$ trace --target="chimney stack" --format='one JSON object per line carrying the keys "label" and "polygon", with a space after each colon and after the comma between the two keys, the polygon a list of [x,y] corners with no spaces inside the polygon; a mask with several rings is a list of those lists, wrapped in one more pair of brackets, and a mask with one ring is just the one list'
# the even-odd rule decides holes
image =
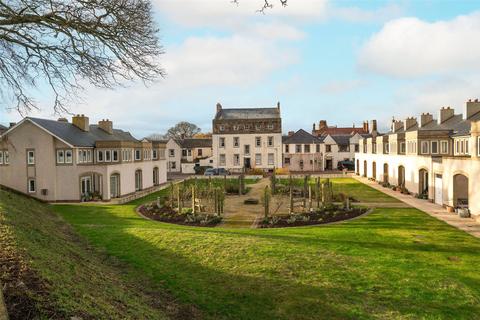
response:
{"label": "chimney stack", "polygon": [[363,124],[363,131],[367,133],[371,132],[369,130],[369,123],[368,121],[364,121]]}
{"label": "chimney stack", "polygon": [[438,123],[441,124],[443,123],[454,116],[454,109],[450,107],[442,107],[440,110],[439,114]]}
{"label": "chimney stack", "polygon": [[222,105],[219,103],[216,104],[216,109],[217,113],[221,111],[222,109]]}
{"label": "chimney stack", "polygon": [[377,120],[372,120],[371,123],[372,123],[371,127],[371,131],[370,133],[378,132],[377,131]]}
{"label": "chimney stack", "polygon": [[280,102],[277,102],[277,108],[280,112]]}
{"label": "chimney stack", "polygon": [[102,120],[98,122],[98,127],[109,134],[113,134],[113,122],[108,119],[102,119]]}
{"label": "chimney stack", "polygon": [[403,122],[400,120],[398,120],[392,119],[392,131],[395,133],[402,129],[403,127]]}
{"label": "chimney stack", "polygon": [[295,132],[293,131],[288,131],[288,135],[289,137],[294,135]]}
{"label": "chimney stack", "polygon": [[88,132],[89,130],[89,118],[82,114],[83,115],[79,115],[79,114],[72,117],[72,124],[79,128],[80,129],[85,132]]}
{"label": "chimney stack", "polygon": [[420,127],[424,127],[425,126],[433,121],[433,115],[429,113],[422,113],[421,117],[420,118]]}
{"label": "chimney stack", "polygon": [[68,123],[68,119],[63,117],[61,117],[56,120],[59,122],[61,122]]}
{"label": "chimney stack", "polygon": [[319,130],[324,129],[328,128],[327,127],[327,121],[325,120],[320,120],[319,123]]}
{"label": "chimney stack", "polygon": [[11,128],[16,125],[16,122],[10,122],[9,124],[9,128]]}
{"label": "chimney stack", "polygon": [[404,120],[404,126],[405,130],[407,130],[416,125],[417,125],[417,119],[413,117],[409,117]]}
{"label": "chimney stack", "polygon": [[469,119],[474,115],[480,112],[480,103],[478,99],[476,99],[472,101],[472,99],[470,99],[466,102],[466,106],[464,115],[464,119]]}
{"label": "chimney stack", "polygon": [[312,133],[314,133],[316,130],[316,125],[317,124],[313,123]]}

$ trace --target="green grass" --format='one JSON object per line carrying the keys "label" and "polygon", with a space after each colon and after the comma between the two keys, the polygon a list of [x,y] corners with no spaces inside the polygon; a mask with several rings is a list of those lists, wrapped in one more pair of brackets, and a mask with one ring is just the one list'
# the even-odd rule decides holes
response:
{"label": "green grass", "polygon": [[[180,302],[197,306],[206,318],[219,319],[476,319],[480,312],[480,240],[454,228],[415,209],[378,209],[363,218],[330,226],[277,229],[238,229],[185,227],[144,220],[135,214],[134,207],[149,198],[122,206],[104,205],[77,206],[73,205],[60,205],[53,207],[82,235],[92,244],[135,269],[128,277],[145,276],[150,279],[150,286],[161,286],[176,296]],[[366,189],[346,180],[342,184],[335,180],[337,186],[363,194]],[[375,198],[374,194],[369,192],[365,198]]]}
{"label": "green grass", "polygon": [[[372,203],[395,203],[400,201],[367,185],[360,183],[356,180],[352,178],[333,178],[329,180],[333,183],[333,191],[335,194],[342,193],[346,194],[351,197],[361,202]],[[294,184],[297,186],[303,186],[303,179],[295,178],[297,179],[292,179]],[[280,183],[285,185],[289,185],[289,180],[285,178],[280,178]],[[309,180],[310,185],[315,183],[314,177]],[[323,182],[326,179],[322,179]]]}
{"label": "green grass", "polygon": [[[174,309],[177,307],[161,288],[151,284],[144,286],[144,282],[150,279],[140,275],[128,265],[91,247],[75,233],[69,224],[51,210],[49,206],[23,196],[0,189],[0,261],[6,257],[14,258],[16,262],[4,260],[5,265],[0,264],[0,279],[13,282],[14,287],[19,280],[26,282],[26,286],[18,286],[19,294],[29,301],[32,305],[10,305],[12,319],[27,318],[62,318],[79,317],[85,319],[145,319],[166,319],[172,312],[166,310],[167,306]],[[22,270],[19,274],[9,271],[7,265],[18,266]],[[36,309],[34,314],[18,314]],[[99,230],[104,228],[97,225]],[[130,275],[135,273],[135,278]]]}

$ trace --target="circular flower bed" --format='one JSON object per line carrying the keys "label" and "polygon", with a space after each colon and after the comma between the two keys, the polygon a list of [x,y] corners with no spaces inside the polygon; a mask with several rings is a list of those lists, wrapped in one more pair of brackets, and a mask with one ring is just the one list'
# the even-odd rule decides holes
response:
{"label": "circular flower bed", "polygon": [[222,217],[218,215],[201,212],[202,213],[193,213],[191,208],[184,208],[180,213],[176,210],[168,206],[162,206],[158,207],[156,203],[149,203],[151,204],[146,204],[139,207],[138,210],[141,214],[153,220],[177,224],[184,225],[195,226],[212,227],[218,225],[222,221]]}
{"label": "circular flower bed", "polygon": [[277,215],[264,218],[259,224],[259,228],[267,228],[290,227],[313,225],[323,224],[340,221],[351,219],[366,213],[369,210],[365,208],[354,208],[346,209],[333,205],[330,207],[310,212],[298,213],[287,215]]}

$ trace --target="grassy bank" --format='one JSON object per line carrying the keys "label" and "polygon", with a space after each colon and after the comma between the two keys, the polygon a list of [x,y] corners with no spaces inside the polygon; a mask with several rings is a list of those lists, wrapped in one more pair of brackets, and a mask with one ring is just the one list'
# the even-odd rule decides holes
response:
{"label": "grassy bank", "polygon": [[75,316],[84,319],[144,318],[159,319],[192,313],[192,309],[179,307],[164,291],[152,284],[144,285],[148,278],[138,276],[134,279],[128,276],[132,269],[114,257],[110,257],[88,246],[85,240],[81,239],[63,219],[51,211],[49,206],[28,198],[0,189],[0,281],[5,285],[4,294],[11,319],[30,319],[39,318],[68,319]]}

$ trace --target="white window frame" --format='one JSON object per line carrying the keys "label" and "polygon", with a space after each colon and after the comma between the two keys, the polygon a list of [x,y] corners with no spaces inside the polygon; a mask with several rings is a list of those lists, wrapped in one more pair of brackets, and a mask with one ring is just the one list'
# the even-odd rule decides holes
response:
{"label": "white window frame", "polygon": [[220,154],[219,157],[219,165],[221,166],[225,166],[226,164],[226,155],[224,154]]}
{"label": "white window frame", "polygon": [[65,162],[65,151],[63,150],[57,150],[56,159],[57,163],[60,164],[64,164]]}
{"label": "white window frame", "polygon": [[[36,193],[36,180],[33,178],[29,178],[27,181],[27,185],[28,193]],[[33,182],[33,189],[31,188],[32,186],[31,182]]]}
{"label": "white window frame", "polygon": [[219,140],[219,147],[221,148],[225,148],[226,143],[225,141],[225,137],[220,137]]}
{"label": "white window frame", "polygon": [[105,159],[104,152],[103,150],[97,150],[97,162],[104,162]]}
{"label": "white window frame", "polygon": [[[429,154],[430,152],[429,147],[430,149],[430,145],[429,141],[422,141],[421,144],[421,154]],[[426,151],[425,149],[426,146]]]}
{"label": "white window frame", "polygon": [[400,153],[406,153],[406,144],[405,142],[401,142],[400,145]]}
{"label": "white window frame", "polygon": [[2,151],[0,151],[0,165],[4,163],[4,152]]}
{"label": "white window frame", "polygon": [[[175,149],[169,149],[169,157],[175,157]],[[135,157],[136,159],[136,156]]]}
{"label": "white window frame", "polygon": [[296,144],[295,147],[295,153],[302,153],[302,145],[300,144]]}
{"label": "white window frame", "polygon": [[118,150],[112,150],[112,162],[119,162],[119,159]]}
{"label": "white window frame", "polygon": [[255,156],[255,165],[262,165],[262,154],[260,153],[256,153]]}
{"label": "white window frame", "polygon": [[[141,155],[141,150],[139,149],[135,149],[135,156],[134,154],[135,158],[134,157],[135,161],[140,161],[141,159],[142,153]],[[175,149],[171,149],[169,150],[173,150]],[[138,154],[138,158],[137,156]]]}
{"label": "white window frame", "polygon": [[440,150],[441,154],[448,154],[449,148],[449,144],[448,140],[442,140],[440,143]]}
{"label": "white window frame", "polygon": [[234,154],[233,158],[233,162],[234,166],[240,166],[240,154]]}
{"label": "white window frame", "polygon": [[[432,140],[430,144],[430,148],[431,154],[439,154],[439,142],[435,140]],[[433,145],[436,144],[436,150],[434,153],[434,150]]]}
{"label": "white window frame", "polygon": [[275,163],[274,154],[272,153],[268,153],[267,160],[268,165],[274,165]]}
{"label": "white window frame", "polygon": [[4,153],[4,164],[7,165],[9,164],[9,152],[10,151],[6,150],[2,153]]}
{"label": "white window frame", "polygon": [[240,146],[240,138],[238,137],[233,137],[233,147],[235,148],[239,148]]}
{"label": "white window frame", "polygon": [[105,150],[105,156],[104,161],[107,162],[112,162],[112,154],[111,150]]}
{"label": "white window frame", "polygon": [[261,139],[262,140],[260,136],[256,136],[255,139],[255,147],[259,148],[260,146],[261,148],[261,141],[262,143]]}
{"label": "white window frame", "polygon": [[272,136],[268,136],[267,139],[267,143],[268,147],[273,147],[274,145],[274,137]]}
{"label": "white window frame", "polygon": [[267,128],[270,130],[273,130],[274,128],[274,127],[273,123],[269,123]]}
{"label": "white window frame", "polygon": [[152,152],[152,156],[153,160],[157,160],[158,158],[158,151],[157,149],[153,149]]}
{"label": "white window frame", "polygon": [[28,150],[27,153],[27,164],[30,165],[35,165],[35,151],[33,150]]}

